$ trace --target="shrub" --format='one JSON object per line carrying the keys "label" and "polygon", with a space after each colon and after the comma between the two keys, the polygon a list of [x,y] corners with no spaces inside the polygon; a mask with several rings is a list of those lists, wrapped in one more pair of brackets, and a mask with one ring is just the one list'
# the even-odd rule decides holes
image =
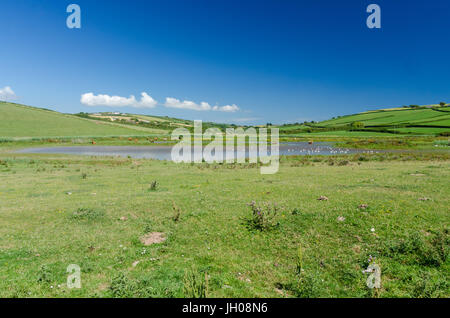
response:
{"label": "shrub", "polygon": [[257,204],[254,200],[249,205],[251,208],[252,214],[247,220],[247,224],[250,228],[262,231],[269,230],[276,228],[279,224],[278,219],[278,215],[279,209],[277,205],[269,203],[264,203],[261,205]]}
{"label": "shrub", "polygon": [[352,124],[351,122],[351,127],[354,128],[358,128],[356,129],[363,128],[364,128],[364,123],[362,122],[353,122]]}
{"label": "shrub", "polygon": [[366,157],[361,155],[359,156],[358,157],[358,161],[368,161],[370,160]]}

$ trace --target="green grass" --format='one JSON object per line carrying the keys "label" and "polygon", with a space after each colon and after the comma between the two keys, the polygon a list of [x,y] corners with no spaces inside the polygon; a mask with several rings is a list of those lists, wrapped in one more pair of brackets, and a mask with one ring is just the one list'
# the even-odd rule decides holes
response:
{"label": "green grass", "polygon": [[448,116],[446,119],[438,120],[439,121],[428,122],[427,125],[440,126],[449,126],[450,128],[450,119]]}
{"label": "green grass", "polygon": [[[378,132],[338,130],[326,132],[299,133],[305,126],[286,126],[285,132],[301,137],[289,139],[338,141],[341,146],[376,149],[401,149],[395,152],[367,155],[282,157],[280,171],[274,175],[261,175],[256,165],[191,165],[151,160],[12,153],[18,148],[45,145],[151,145],[154,140],[167,141],[167,131],[132,125],[93,120],[15,104],[0,103],[0,293],[0,297],[335,297],[450,297],[449,274],[449,233],[450,159],[448,149],[448,138],[427,136],[418,137]],[[394,129],[404,133],[435,134],[448,129],[435,127],[404,127],[405,122],[439,126],[448,122],[447,108],[437,111],[427,109],[371,112],[357,115],[359,119],[384,125],[394,120],[399,123]],[[367,274],[361,273],[369,264],[370,256],[382,269],[382,289],[374,291],[366,287]],[[68,289],[66,285],[68,264],[78,264],[81,268],[82,289]],[[142,236],[161,232],[166,241],[147,246],[141,242]],[[184,123],[170,118],[136,115],[143,119]],[[327,196],[328,200],[318,201],[319,196]],[[415,152],[403,152],[407,147]]]}
{"label": "green grass", "polygon": [[397,134],[383,133],[379,132],[359,131],[347,131],[344,130],[340,131],[331,131],[317,132],[298,134],[294,136],[304,137],[323,136],[327,136],[334,137],[332,136],[341,137],[393,137],[398,136]]}
{"label": "green grass", "polygon": [[[281,134],[288,135],[294,134],[299,136],[308,135],[339,136],[368,136],[372,137],[381,136],[392,136],[398,134],[421,135],[436,135],[442,133],[450,133],[450,122],[449,111],[450,107],[421,108],[412,109],[410,108],[403,108],[387,109],[365,112],[357,114],[344,116],[316,123],[285,125],[280,127]],[[363,126],[354,131],[350,131],[355,129],[350,126],[354,123],[358,123]]]}
{"label": "green grass", "polygon": [[354,122],[363,122],[365,126],[382,125],[391,125],[409,123],[414,123],[419,124],[419,123],[437,119],[444,116],[448,116],[448,114],[431,109],[408,109],[406,108],[402,110],[383,110],[370,112],[347,116],[322,122],[318,125],[325,126],[331,126],[347,124]]}
{"label": "green grass", "polygon": [[89,120],[48,110],[26,106],[16,104],[0,102],[0,138],[15,137],[13,138],[28,137],[58,137],[81,136],[115,136],[122,135],[127,136],[142,135],[146,135],[158,133],[165,133],[165,131],[140,127],[136,127],[98,121]]}
{"label": "green grass", "polygon": [[398,128],[394,130],[397,131],[404,133],[407,133],[415,135],[430,135],[442,133],[446,132],[450,132],[450,128],[443,128],[423,127],[408,127],[404,128]]}
{"label": "green grass", "polygon": [[[184,126],[191,127],[193,122],[174,118],[156,116],[125,114],[125,117],[134,117],[151,122],[144,124],[137,124],[128,122],[120,123],[107,120],[96,120],[68,114],[64,114],[49,110],[10,103],[0,102],[0,140],[63,139],[76,140],[85,137],[97,138],[106,137],[130,137],[163,135],[167,136],[173,128]],[[291,125],[281,126],[280,132],[282,136],[295,136],[312,137],[316,136],[345,137],[394,137],[402,134],[415,135],[434,135],[450,132],[450,125],[448,107],[442,107],[434,109],[397,109],[373,111],[349,116],[345,116],[308,126],[304,125]],[[349,125],[354,122],[361,122],[366,126],[358,131],[351,131]],[[204,123],[205,127],[218,127],[223,128],[227,125],[211,123]]]}
{"label": "green grass", "polygon": [[[207,297],[450,297],[449,280],[448,240],[450,181],[450,163],[448,156],[417,160],[409,155],[391,155],[331,157],[283,157],[278,174],[262,176],[254,165],[180,165],[162,161],[44,155],[23,155],[3,153],[0,158],[0,297],[178,297],[205,293],[207,280]],[[258,230],[247,225],[252,213],[248,205],[251,201],[276,203],[280,209],[273,227],[266,230]],[[367,274],[361,272],[367,268],[370,254],[381,267],[382,288],[376,292],[366,287]],[[82,289],[65,288],[68,264],[78,264],[81,268]],[[162,231],[167,239],[163,243],[145,246],[139,241],[143,234]],[[159,184],[154,191],[148,191],[153,180]],[[321,195],[329,197],[328,201],[317,201]],[[357,207],[367,203],[367,210]],[[299,264],[299,246],[302,260]]]}

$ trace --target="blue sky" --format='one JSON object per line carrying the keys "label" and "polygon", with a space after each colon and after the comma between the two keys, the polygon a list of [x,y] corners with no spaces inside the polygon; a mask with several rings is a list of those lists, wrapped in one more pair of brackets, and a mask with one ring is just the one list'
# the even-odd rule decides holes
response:
{"label": "blue sky", "polygon": [[[258,123],[280,123],[321,119],[383,107],[450,101],[450,0],[411,1],[407,0],[288,1],[224,0],[93,1],[79,0],[1,0],[0,5],[0,89],[9,86],[18,97],[17,102],[67,112],[121,111],[225,122]],[[81,95],[88,93],[127,97],[134,95],[138,104],[142,91],[158,103],[154,108],[87,106],[80,102]],[[81,6],[82,29],[67,29],[66,24],[66,7],[73,2]],[[366,8],[371,2],[381,6],[382,29],[368,29],[366,25]],[[211,107],[201,111],[164,106],[168,97],[175,99],[170,105],[184,108],[190,100],[198,106],[205,102]],[[213,111],[214,106],[233,106],[239,107],[239,111]]]}

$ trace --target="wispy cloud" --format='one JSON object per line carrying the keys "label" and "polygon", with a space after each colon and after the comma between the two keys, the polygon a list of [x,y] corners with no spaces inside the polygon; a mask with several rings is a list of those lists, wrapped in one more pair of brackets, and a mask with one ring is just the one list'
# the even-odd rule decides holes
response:
{"label": "wispy cloud", "polygon": [[5,87],[0,89],[0,99],[3,100],[13,100],[17,99],[17,97],[13,90],[12,90],[10,86],[5,86]]}
{"label": "wispy cloud", "polygon": [[135,96],[131,95],[129,98],[118,96],[112,96],[104,94],[95,95],[92,93],[88,93],[82,94],[80,102],[84,105],[89,106],[99,106],[118,107],[122,107],[147,108],[153,108],[157,105],[157,101],[155,100],[145,92],[142,92],[140,101],[136,100]]}
{"label": "wispy cloud", "polygon": [[258,121],[262,119],[261,117],[249,117],[245,118],[236,118],[231,120],[230,122],[243,123]]}
{"label": "wispy cloud", "polygon": [[175,98],[167,97],[164,106],[171,108],[184,109],[200,111],[210,111],[210,110],[214,111],[231,112],[235,112],[239,110],[238,106],[234,104],[233,105],[217,106],[219,105],[212,106],[206,102],[202,102],[198,104],[192,101],[185,100],[181,101]]}

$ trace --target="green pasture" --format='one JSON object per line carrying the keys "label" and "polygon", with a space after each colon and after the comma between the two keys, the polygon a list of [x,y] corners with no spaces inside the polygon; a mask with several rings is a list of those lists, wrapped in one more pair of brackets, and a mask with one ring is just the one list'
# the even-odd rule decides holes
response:
{"label": "green pasture", "polygon": [[[0,157],[0,297],[194,297],[196,293],[190,286],[205,286],[209,297],[450,297],[449,280],[449,232],[450,162],[448,156],[415,157],[410,155],[364,155],[333,157],[283,157],[279,172],[273,175],[261,175],[256,165],[182,164],[151,160],[47,155],[24,155],[3,152]],[[381,267],[381,290],[367,288],[368,274],[363,273],[370,263],[375,263]],[[66,285],[68,264],[78,264],[81,269],[82,289],[69,289]],[[256,218],[249,205],[253,200],[257,205],[269,203],[277,205],[276,214],[263,220]],[[160,232],[165,241],[146,246],[141,241],[142,237]],[[328,200],[317,200],[324,195]]]}

